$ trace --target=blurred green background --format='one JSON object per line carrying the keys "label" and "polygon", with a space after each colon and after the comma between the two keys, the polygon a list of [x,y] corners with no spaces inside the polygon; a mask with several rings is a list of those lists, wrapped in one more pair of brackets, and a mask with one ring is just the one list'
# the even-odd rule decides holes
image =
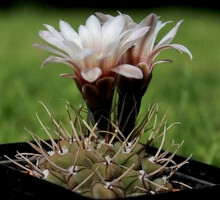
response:
{"label": "blurred green background", "polygon": [[[171,64],[162,64],[157,66],[154,71],[151,84],[143,100],[141,111],[143,114],[150,103],[159,102],[159,115],[162,116],[169,106],[168,123],[176,121],[181,122],[181,125],[175,126],[168,135],[167,142],[169,145],[173,139],[177,142],[185,141],[181,149],[178,153],[187,157],[192,153],[194,159],[220,167],[220,122],[219,118],[220,110],[220,55],[220,28],[219,24],[220,14],[217,10],[212,10],[190,7],[156,7],[147,9],[125,9],[121,8],[119,11],[129,14],[138,22],[147,15],[153,12],[160,16],[162,21],[174,21],[165,27],[159,36],[160,37],[171,29],[179,20],[184,19],[174,42],[182,44],[189,48],[194,57],[191,61],[186,54],[181,55],[177,52],[173,50],[164,51],[160,54],[160,58],[166,58],[175,61]],[[46,28],[42,25],[46,23],[58,28],[59,19],[67,21],[77,30],[80,24],[84,24],[86,19],[95,12],[100,11],[106,13],[117,14],[117,9],[73,8],[60,9],[52,7],[28,6],[23,5],[6,9],[0,9],[0,127],[0,143],[9,143],[13,142],[24,141],[24,137],[30,138],[24,128],[25,127],[37,133],[42,131],[34,113],[37,112],[42,120],[49,125],[50,121],[41,105],[39,103],[40,100],[48,107],[57,119],[62,115],[66,114],[63,99],[67,100],[77,106],[81,101],[81,97],[72,80],[58,77],[60,73],[71,72],[69,68],[61,64],[50,64],[45,69],[40,68],[42,61],[49,56],[49,53],[33,47],[33,43],[44,43],[38,35],[38,31]]]}

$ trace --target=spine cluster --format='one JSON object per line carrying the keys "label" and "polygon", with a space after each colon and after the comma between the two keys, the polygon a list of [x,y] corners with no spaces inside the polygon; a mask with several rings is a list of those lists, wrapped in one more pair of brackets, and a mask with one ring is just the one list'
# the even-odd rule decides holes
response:
{"label": "spine cluster", "polygon": [[[49,137],[50,141],[45,141],[36,134],[28,130],[36,143],[26,141],[38,152],[30,156],[35,158],[36,162],[32,162],[28,153],[18,153],[16,157],[26,161],[27,165],[23,166],[17,163],[21,168],[35,176],[61,186],[78,193],[87,197],[98,199],[112,199],[149,194],[147,195],[165,192],[173,191],[173,185],[170,179],[181,166],[188,162],[188,158],[183,162],[178,164],[174,162],[173,158],[182,144],[178,144],[172,143],[170,147],[165,151],[162,150],[167,132],[173,125],[167,126],[165,121],[166,119],[166,113],[159,124],[157,121],[157,115],[158,105],[156,104],[150,107],[146,116],[140,124],[125,138],[116,125],[112,124],[115,129],[111,132],[106,131],[104,135],[97,129],[97,125],[90,127],[88,123],[80,116],[79,110],[73,109],[74,118],[66,105],[70,127],[70,132],[61,122],[57,123],[45,106],[47,112],[56,128],[53,132],[58,136],[57,140],[53,139],[50,129],[47,128],[38,117],[39,122]],[[154,154],[149,151],[150,146],[159,141],[159,146]]]}

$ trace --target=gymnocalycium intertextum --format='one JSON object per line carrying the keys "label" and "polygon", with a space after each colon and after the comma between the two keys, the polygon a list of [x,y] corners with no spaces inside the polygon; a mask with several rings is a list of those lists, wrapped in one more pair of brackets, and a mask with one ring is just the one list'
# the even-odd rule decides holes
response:
{"label": "gymnocalycium intertextum", "polygon": [[[10,160],[32,175],[62,186],[87,197],[102,199],[110,199],[172,191],[177,189],[176,184],[172,177],[181,166],[187,163],[190,157],[181,163],[177,163],[172,159],[183,143],[177,144],[173,142],[167,150],[163,150],[167,132],[175,123],[168,125],[166,119],[167,112],[159,122],[158,117],[158,103],[151,105],[142,120],[137,119],[143,97],[152,78],[152,71],[157,64],[172,61],[166,59],[154,61],[162,50],[170,48],[175,49],[181,53],[185,52],[192,58],[190,51],[184,45],[171,43],[175,36],[183,20],[177,23],[161,40],[156,42],[158,33],[168,22],[163,23],[156,14],[150,14],[139,23],[134,22],[129,15],[119,13],[118,17],[97,13],[88,18],[85,25],[80,25],[77,33],[66,21],[60,20],[59,25],[60,31],[55,30],[52,26],[45,24],[46,29],[39,32],[40,37],[55,47],[38,44],[34,45],[55,54],[50,56],[43,62],[42,67],[51,62],[64,63],[73,69],[73,74],[61,74],[61,76],[72,78],[75,82],[85,103],[76,108],[66,100],[66,107],[69,127],[61,120],[57,122],[45,105],[41,103],[51,119],[54,128],[49,128],[37,117],[42,128],[49,137],[49,141],[45,141],[32,131],[28,130],[35,142],[26,141],[36,150],[36,154],[19,153],[15,156],[28,164],[22,165],[6,156]],[[159,147],[154,152],[149,148],[155,144]],[[35,162],[31,161],[29,157],[35,157]],[[87,115],[85,120],[83,116],[84,111]],[[183,183],[184,187],[190,187]]]}

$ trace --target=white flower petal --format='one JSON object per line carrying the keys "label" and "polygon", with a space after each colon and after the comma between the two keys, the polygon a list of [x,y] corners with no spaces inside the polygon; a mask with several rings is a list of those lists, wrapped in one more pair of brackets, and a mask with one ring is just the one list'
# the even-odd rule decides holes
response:
{"label": "white flower petal", "polygon": [[164,59],[163,60],[159,60],[154,63],[153,64],[151,68],[153,69],[157,64],[166,63],[172,63],[173,61],[172,60]]}
{"label": "white flower petal", "polygon": [[135,66],[127,64],[123,64],[121,65],[120,65],[116,67],[111,70],[112,71],[116,72],[116,73],[126,77],[129,78],[141,79],[143,78],[143,74],[142,70]]}
{"label": "white flower petal", "polygon": [[150,28],[151,27],[143,27],[136,29],[129,33],[128,36],[127,36],[125,41],[123,41],[123,43],[127,43],[132,41],[136,41],[138,39],[142,37],[147,33]]}
{"label": "white flower petal", "polygon": [[138,41],[137,48],[139,48],[138,53],[138,54],[140,54],[135,56],[140,56],[142,58],[149,54],[152,50],[155,42],[155,39],[157,35],[159,30],[157,28],[160,23],[158,20],[158,16],[154,14],[151,15],[149,15],[145,20],[148,22],[142,22],[142,27],[145,24],[149,26],[150,26],[150,28],[146,33],[141,40]]}
{"label": "white flower petal", "polygon": [[141,27],[146,26],[152,26],[152,24],[154,24],[155,19],[157,22],[158,16],[156,14],[152,13],[150,14],[141,21],[140,24]]}
{"label": "white flower petal", "polygon": [[42,30],[40,31],[39,32],[40,37],[46,41],[47,42],[66,52],[68,51],[68,50],[61,40],[60,40],[55,37],[48,31],[47,31]]}
{"label": "white flower petal", "polygon": [[55,28],[50,25],[46,24],[43,25],[48,29],[48,30],[51,34],[51,35],[59,40],[63,40],[63,38],[60,33],[56,30],[55,29]]}
{"label": "white flower petal", "polygon": [[72,69],[73,67],[68,61],[70,60],[67,58],[63,58],[54,56],[50,56],[46,59],[45,59],[41,66],[42,68],[46,65],[51,62],[63,63],[71,67]]}
{"label": "white flower petal", "polygon": [[108,56],[112,53],[115,52],[118,47],[120,41],[118,40],[116,40],[112,42],[105,46],[102,50],[102,57],[101,55],[100,59],[104,57]]}
{"label": "white flower petal", "polygon": [[69,78],[77,78],[77,76],[75,74],[63,73],[59,75],[62,77]]}
{"label": "white flower petal", "polygon": [[70,57],[74,58],[75,54],[76,54],[81,51],[83,50],[74,42],[73,41],[69,41],[65,40],[64,42],[63,40],[63,44],[64,44],[66,48],[70,49],[69,54]]}
{"label": "white flower petal", "polygon": [[191,60],[193,57],[191,53],[185,46],[178,44],[171,44],[169,45],[161,46],[153,50],[149,56],[148,57],[148,63],[152,63],[153,61],[161,51],[168,48],[172,48],[177,50],[177,51],[181,53],[184,52],[188,54]]}
{"label": "white flower petal", "polygon": [[103,23],[108,20],[112,18],[113,18],[113,16],[106,14],[104,14],[100,12],[97,12],[95,13],[98,18],[99,18],[102,23]]}
{"label": "white flower petal", "polygon": [[123,40],[121,45],[120,46],[119,52],[117,56],[117,59],[120,59],[123,54],[131,47],[135,45],[133,44],[136,44],[137,40],[141,39],[141,37],[143,37],[149,29],[149,27],[142,27],[138,29],[137,29],[130,33],[129,32],[129,36],[125,37],[125,39]]}
{"label": "white flower petal", "polygon": [[82,60],[91,55],[94,54],[95,50],[93,49],[85,49],[83,50],[74,56],[77,57],[75,58]]}
{"label": "white flower petal", "polygon": [[84,80],[85,80],[91,83],[95,81],[101,76],[102,72],[100,68],[98,67],[92,67],[94,68],[89,68],[81,70],[81,74]]}
{"label": "white flower petal", "polygon": [[184,46],[180,44],[171,44],[169,45],[172,49],[173,48],[177,50],[181,53],[184,52],[188,54],[191,60],[192,59],[193,59],[192,53]]}
{"label": "white flower petal", "polygon": [[59,25],[61,32],[62,36],[67,40],[71,41],[75,43],[80,47],[82,47],[81,40],[78,34],[67,22],[60,20]]}
{"label": "white flower petal", "polygon": [[110,43],[111,43],[115,40],[121,39],[120,38],[120,34],[121,34],[124,27],[125,22],[123,16],[120,15],[116,17],[105,22],[102,27],[102,48]]}
{"label": "white flower petal", "polygon": [[84,48],[88,48],[92,49],[93,47],[93,38],[87,27],[83,25],[80,25],[79,28],[79,34],[83,47]]}
{"label": "white flower petal", "polygon": [[39,32],[39,36],[46,41],[51,38],[54,38],[50,32],[49,31],[41,30]]}
{"label": "white flower petal", "polygon": [[100,21],[93,15],[92,15],[87,19],[86,24],[86,26],[89,31],[91,34],[93,38],[93,48],[97,49],[98,51],[100,48],[101,40],[102,36],[101,35],[101,28]]}
{"label": "white flower petal", "polygon": [[93,49],[84,49],[84,50],[80,52],[80,53],[75,56],[75,59],[79,61],[81,61],[82,65],[81,64],[81,69],[90,68],[95,66],[99,66],[99,64],[100,60],[98,59],[99,57],[97,52]]}
{"label": "white flower petal", "polygon": [[45,45],[39,44],[35,44],[32,46],[39,48],[41,48],[42,49],[50,52],[58,55],[64,57],[68,56],[62,52],[57,50]]}
{"label": "white flower petal", "polygon": [[157,47],[158,47],[170,44],[170,43],[174,38],[175,37],[180,26],[183,21],[184,20],[182,20],[178,22],[175,27],[170,30],[160,41],[157,45]]}
{"label": "white flower petal", "polygon": [[138,24],[134,22],[132,18],[128,15],[127,14],[123,14],[119,12],[120,15],[123,15],[125,22],[125,28],[128,29],[132,29],[136,27],[137,25]]}

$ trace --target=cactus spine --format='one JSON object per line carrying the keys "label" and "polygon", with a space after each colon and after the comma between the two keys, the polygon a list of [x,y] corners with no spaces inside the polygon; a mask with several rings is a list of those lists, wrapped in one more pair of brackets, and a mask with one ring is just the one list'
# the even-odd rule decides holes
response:
{"label": "cactus spine", "polygon": [[[76,192],[84,196],[97,199],[113,199],[133,196],[154,194],[164,192],[168,192],[173,190],[173,186],[170,179],[178,168],[189,161],[187,158],[184,162],[177,164],[172,159],[182,144],[177,144],[173,143],[166,151],[162,152],[162,148],[164,144],[167,131],[174,125],[172,123],[168,128],[165,122],[166,113],[159,124],[157,121],[158,104],[150,106],[147,114],[143,121],[125,138],[116,125],[112,124],[114,131],[108,133],[111,137],[107,141],[105,137],[98,137],[99,130],[97,128],[97,124],[92,127],[81,117],[79,110],[73,109],[68,109],[71,107],[68,102],[66,106],[70,125],[70,129],[60,122],[56,122],[48,109],[44,106],[52,121],[56,128],[53,132],[56,134],[58,140],[54,140],[50,131],[41,121],[38,116],[39,122],[49,137],[50,142],[43,140],[36,134],[28,130],[36,143],[26,141],[37,151],[36,155],[31,155],[37,158],[35,163],[31,162],[26,153],[18,153],[17,157],[26,161],[27,165],[21,167],[34,176],[38,177]],[[148,151],[149,147],[155,142],[160,140],[160,146],[154,154]],[[171,149],[175,149],[173,153],[170,153]]]}

